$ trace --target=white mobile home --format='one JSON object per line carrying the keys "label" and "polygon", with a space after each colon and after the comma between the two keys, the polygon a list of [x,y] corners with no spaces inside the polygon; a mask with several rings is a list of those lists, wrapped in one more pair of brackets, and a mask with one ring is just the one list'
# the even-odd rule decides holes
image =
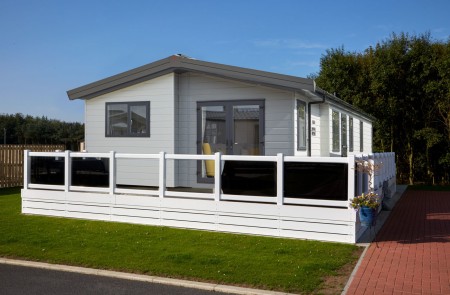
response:
{"label": "white mobile home", "polygon": [[[383,197],[391,197],[395,191],[395,157],[394,153],[372,154],[372,117],[317,87],[313,80],[201,61],[177,55],[68,91],[69,98],[85,100],[85,152],[63,152],[43,153],[24,151],[24,188],[22,192],[22,212],[27,213],[230,232],[354,243],[368,227],[361,226],[354,210],[349,207],[349,202],[354,196],[371,189]],[[376,174],[370,175],[356,170],[358,160],[382,167]]]}
{"label": "white mobile home", "polygon": [[[81,99],[85,100],[86,152],[107,152],[112,150],[122,153],[158,153],[162,151],[172,154],[213,154],[217,152],[228,155],[275,155],[279,153],[289,156],[337,157],[372,152],[372,117],[338,98],[318,88],[313,80],[196,60],[178,54],[105,79],[68,91],[69,99]],[[172,161],[167,168],[167,186],[191,187],[210,182],[211,170],[207,162],[201,165],[184,161]],[[157,172],[157,164],[149,160],[121,160],[116,184],[157,186],[157,175],[152,175],[148,168],[153,166]]]}

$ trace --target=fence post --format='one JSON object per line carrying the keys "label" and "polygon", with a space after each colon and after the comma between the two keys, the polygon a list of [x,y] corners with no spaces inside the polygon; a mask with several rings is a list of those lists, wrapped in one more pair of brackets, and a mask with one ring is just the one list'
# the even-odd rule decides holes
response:
{"label": "fence post", "polygon": [[71,166],[70,151],[68,150],[67,149],[64,153],[64,158],[65,166],[64,164],[65,169],[64,176],[65,174],[64,180],[65,178],[64,185],[64,190],[65,192],[69,192],[71,181]]}
{"label": "fence post", "polygon": [[109,194],[113,195],[115,191],[116,183],[116,169],[115,165],[116,161],[115,156],[115,151],[110,151],[109,162]]}
{"label": "fence post", "polygon": [[31,171],[31,160],[29,157],[30,150],[24,150],[24,168],[23,179],[24,181],[23,186],[25,190],[28,189],[28,185],[30,180]]}
{"label": "fence post", "polygon": [[165,152],[163,151],[159,153],[160,157],[159,158],[159,198],[164,198],[165,193],[166,179],[166,171]]}
{"label": "fence post", "polygon": [[283,205],[284,191],[284,157],[283,153],[278,153],[277,156],[277,185],[277,205],[279,206]]}
{"label": "fence post", "polygon": [[214,160],[215,164],[214,185],[214,197],[215,201],[220,201],[221,195],[221,154],[222,153],[218,152],[214,154],[215,156]]}

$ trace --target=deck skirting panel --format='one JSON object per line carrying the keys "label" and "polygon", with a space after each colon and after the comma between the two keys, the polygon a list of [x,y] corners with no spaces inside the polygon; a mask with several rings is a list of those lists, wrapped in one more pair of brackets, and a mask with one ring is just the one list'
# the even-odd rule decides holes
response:
{"label": "deck skirting panel", "polygon": [[102,193],[68,192],[27,189],[22,191],[22,213],[31,214],[130,223],[225,232],[280,237],[318,240],[349,243],[355,243],[355,227],[356,221],[354,211],[350,209],[338,208],[267,204],[191,199],[181,199],[173,197],[158,198],[153,196],[113,195]]}

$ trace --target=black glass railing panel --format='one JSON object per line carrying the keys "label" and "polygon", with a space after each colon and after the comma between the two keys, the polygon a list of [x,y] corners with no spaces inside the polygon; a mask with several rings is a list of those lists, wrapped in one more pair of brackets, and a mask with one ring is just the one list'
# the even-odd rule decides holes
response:
{"label": "black glass railing panel", "polygon": [[224,194],[260,196],[276,196],[276,163],[272,162],[246,161],[225,161],[222,176],[222,190]]}
{"label": "black glass railing panel", "polygon": [[[306,163],[284,162],[284,197],[289,198],[297,198],[344,201],[348,199],[347,192],[348,165],[341,163]],[[222,176],[222,192],[225,194],[258,196],[276,196],[277,170],[276,163],[272,162],[246,161],[225,161]]]}
{"label": "black glass railing panel", "polygon": [[109,174],[108,159],[86,158],[72,158],[72,180],[71,185],[76,186],[103,187],[109,187]]}
{"label": "black glass railing panel", "polygon": [[31,165],[30,182],[33,184],[61,185],[64,185],[64,164],[64,158],[52,157],[31,157]]}
{"label": "black glass railing panel", "polygon": [[295,198],[314,199],[329,200],[344,201],[348,199],[348,164],[340,163],[308,163],[286,162],[284,164],[284,193],[286,198]]}
{"label": "black glass railing panel", "polygon": [[[71,158],[71,185],[76,186],[105,187],[109,187],[109,172],[108,161],[107,159],[85,158]],[[65,185],[65,180],[64,172],[65,168],[65,162],[63,157],[31,157],[31,183],[36,184],[59,185]]]}

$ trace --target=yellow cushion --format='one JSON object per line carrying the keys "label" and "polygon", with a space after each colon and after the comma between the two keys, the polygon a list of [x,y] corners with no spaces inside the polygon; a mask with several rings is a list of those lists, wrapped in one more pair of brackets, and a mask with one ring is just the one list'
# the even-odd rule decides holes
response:
{"label": "yellow cushion", "polygon": [[[205,164],[206,172],[207,177],[214,177],[215,175],[215,165],[214,160],[205,160]],[[203,154],[206,155],[212,155],[211,147],[209,143],[204,143],[202,144]]]}

